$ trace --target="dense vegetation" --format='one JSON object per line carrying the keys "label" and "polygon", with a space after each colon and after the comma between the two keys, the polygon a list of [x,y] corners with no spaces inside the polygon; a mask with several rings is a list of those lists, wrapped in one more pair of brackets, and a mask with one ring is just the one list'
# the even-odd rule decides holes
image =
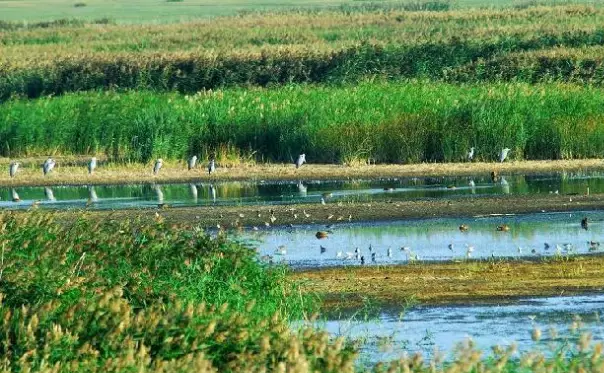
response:
{"label": "dense vegetation", "polygon": [[314,83],[353,82],[373,75],[390,79],[411,78],[428,78],[451,82],[508,81],[545,82],[554,80],[580,83],[601,84],[604,70],[601,48],[604,43],[604,8],[574,5],[501,10],[415,11],[379,7],[365,11],[309,11],[275,15],[255,14],[210,21],[164,25],[132,25],[61,23],[44,27],[25,28],[4,26],[0,34],[0,101],[17,94],[29,97],[95,89],[131,89],[172,90],[188,93],[230,85],[269,85],[289,83]]}
{"label": "dense vegetation", "polygon": [[299,336],[289,330],[288,321],[302,317],[303,312],[312,310],[310,300],[301,296],[286,278],[284,268],[266,268],[256,262],[254,251],[221,238],[213,239],[199,230],[180,226],[166,226],[159,220],[154,224],[135,222],[100,222],[82,216],[74,221],[59,220],[51,214],[35,213],[22,214],[0,213],[1,282],[0,335],[1,371],[166,371],[232,371],[274,369],[279,366],[315,368],[327,372],[349,371],[355,355],[343,341],[328,341],[326,333],[310,330]]}
{"label": "dense vegetation", "polygon": [[604,151],[604,90],[597,88],[584,88],[562,84],[532,85],[524,84],[452,85],[425,81],[404,83],[369,82],[358,85],[330,87],[312,86],[291,86],[269,89],[232,89],[202,92],[191,96],[148,92],[67,94],[62,97],[11,101],[0,106],[0,155],[15,157],[52,154],[105,154],[115,160],[147,161],[156,157],[183,159],[193,154],[207,156],[216,150],[219,157],[234,156],[255,160],[291,161],[299,152],[306,152],[310,162],[409,162],[460,161],[471,146],[476,147],[476,159],[492,161],[504,146],[512,149],[510,156],[516,159],[565,159],[599,157]]}

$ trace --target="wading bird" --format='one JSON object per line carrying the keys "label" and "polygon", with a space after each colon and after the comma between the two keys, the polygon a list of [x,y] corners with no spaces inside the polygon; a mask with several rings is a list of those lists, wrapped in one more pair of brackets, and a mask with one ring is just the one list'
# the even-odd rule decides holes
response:
{"label": "wading bird", "polygon": [[15,189],[12,189],[11,191],[12,197],[12,201],[15,202],[20,202],[20,198],[18,194]]}
{"label": "wading bird", "polygon": [[585,230],[588,230],[588,219],[589,218],[585,217],[581,220],[581,228]]}
{"label": "wading bird", "polygon": [[215,160],[216,159],[212,158],[209,163],[208,166],[208,174],[210,175],[215,172],[216,169]]}
{"label": "wading bird", "polygon": [[467,159],[470,163],[473,160],[475,152],[475,148],[473,147],[471,147],[467,154]]}
{"label": "wading bird", "polygon": [[12,178],[14,178],[18,170],[20,163],[16,161],[14,161],[10,163],[9,168],[9,176]]}
{"label": "wading bird", "polygon": [[97,166],[97,159],[96,157],[92,157],[90,161],[89,160],[88,169],[89,174],[92,174],[96,168]]}
{"label": "wading bird", "polygon": [[502,164],[507,157],[507,156],[511,149],[507,148],[503,148],[500,153],[499,158],[499,159]]}
{"label": "wading bird", "polygon": [[153,173],[154,175],[158,175],[159,172],[163,165],[163,161],[161,158],[156,160],[153,169]]}
{"label": "wading bird", "polygon": [[300,154],[295,163],[295,165],[297,169],[302,166],[302,164],[306,162],[305,155],[306,154]]}
{"label": "wading bird", "polygon": [[503,224],[496,227],[496,229],[497,231],[501,231],[506,232],[510,230],[510,228],[507,224]]}
{"label": "wading bird", "polygon": [[194,155],[193,156],[189,158],[187,165],[188,165],[188,170],[193,170],[191,169],[195,168],[197,161],[197,157],[198,156]]}
{"label": "wading bird", "polygon": [[54,169],[56,163],[53,159],[49,157],[43,164],[42,168],[43,170],[43,174],[46,175]]}

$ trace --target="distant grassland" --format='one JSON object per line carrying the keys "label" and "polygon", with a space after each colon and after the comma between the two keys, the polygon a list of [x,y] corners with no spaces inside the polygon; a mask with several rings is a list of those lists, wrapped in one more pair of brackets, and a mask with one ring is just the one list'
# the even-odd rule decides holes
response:
{"label": "distant grassland", "polygon": [[[0,0],[0,20],[7,21],[45,21],[63,18],[93,19],[102,18],[109,18],[121,23],[162,23],[220,16],[228,16],[246,12],[285,10],[294,8],[303,9],[315,9],[366,5],[371,6],[387,4],[417,4],[421,1],[398,1],[316,0],[227,0],[220,1],[202,0],[184,0],[180,1],[160,0],[115,0],[111,1],[97,0]],[[492,7],[523,6],[536,3],[547,4],[564,4],[573,3],[596,4],[598,0],[544,0],[540,1],[522,0],[457,0],[448,2],[454,8],[474,7]]]}
{"label": "distant grassland", "polygon": [[385,7],[330,11],[303,11],[275,14],[255,14],[204,21],[162,25],[114,25],[105,20],[92,24],[71,21],[27,27],[11,23],[0,24],[0,100],[16,95],[32,98],[75,91],[105,89],[144,89],[188,93],[234,85],[251,85],[266,86],[293,83],[329,83],[354,82],[376,76],[387,79],[429,79],[454,83],[523,81],[528,83],[559,81],[600,85],[604,77],[604,8],[580,5],[538,6],[505,9],[480,9],[444,11],[410,11]]}
{"label": "distant grassland", "polygon": [[476,147],[476,160],[494,161],[502,147],[511,147],[510,159],[559,159],[600,158],[604,152],[604,89],[564,84],[501,84],[455,85],[425,81],[403,83],[371,82],[355,85],[332,86],[294,85],[271,88],[237,88],[202,92],[189,96],[174,93],[134,92],[125,93],[103,92],[68,94],[61,97],[9,101],[0,106],[0,155],[8,157],[85,154],[106,155],[109,159],[145,162],[158,157],[180,161],[193,154],[204,156],[217,152],[223,160],[229,157],[262,161],[291,161],[304,151],[313,163],[339,162],[353,164],[372,162],[394,163],[447,162],[464,160],[469,147]]}

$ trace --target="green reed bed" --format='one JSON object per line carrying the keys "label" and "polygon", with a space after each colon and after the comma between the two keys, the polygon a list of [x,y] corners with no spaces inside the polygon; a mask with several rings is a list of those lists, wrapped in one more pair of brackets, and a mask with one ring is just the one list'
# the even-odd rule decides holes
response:
{"label": "green reed bed", "polygon": [[6,31],[0,31],[0,101],[16,95],[30,98],[76,91],[113,88],[126,89],[176,90],[184,93],[235,85],[278,85],[290,83],[320,83],[349,82],[376,76],[388,79],[423,78],[459,82],[484,80],[542,82],[551,80],[601,84],[602,53],[585,54],[580,50],[604,45],[604,7],[568,6],[551,7],[540,6],[523,9],[486,10],[476,9],[445,12],[405,11],[381,8],[359,12],[333,11],[272,14],[253,14],[204,22],[155,25],[80,24],[68,21],[43,28],[4,27]]}
{"label": "green reed bed", "polygon": [[4,371],[91,372],[166,371],[272,371],[282,364],[292,368],[320,369],[325,372],[349,371],[355,355],[343,341],[330,341],[325,333],[309,329],[300,335],[290,331],[288,321],[301,318],[314,307],[311,298],[302,296],[286,277],[285,269],[278,267],[266,268],[258,263],[253,250],[220,238],[213,239],[198,229],[182,226],[166,226],[159,219],[155,223],[100,221],[75,213],[74,219],[60,220],[52,214],[40,213],[13,214],[6,212],[0,214],[0,321],[0,369]]}
{"label": "green reed bed", "polygon": [[387,163],[446,162],[463,160],[468,149],[475,146],[477,160],[494,160],[501,148],[509,146],[511,159],[564,159],[601,157],[604,152],[604,93],[601,89],[561,84],[528,85],[524,84],[452,85],[428,82],[389,83],[369,82],[358,85],[331,87],[293,85],[271,89],[250,88],[207,91],[189,96],[148,92],[69,94],[61,97],[32,100],[12,100],[0,106],[0,155],[14,157],[54,154],[103,154],[114,160],[147,161],[157,157],[168,159],[183,159],[193,154],[206,156],[215,152],[228,153],[236,157],[261,161],[290,161],[305,151],[310,162],[382,162]]}

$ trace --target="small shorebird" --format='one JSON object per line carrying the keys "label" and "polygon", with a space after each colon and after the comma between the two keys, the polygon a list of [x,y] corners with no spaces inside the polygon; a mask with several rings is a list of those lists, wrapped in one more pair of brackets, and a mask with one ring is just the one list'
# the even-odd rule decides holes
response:
{"label": "small shorebird", "polygon": [[503,224],[496,227],[497,232],[498,231],[502,231],[506,232],[510,230],[510,228],[507,224]]}
{"label": "small shorebird", "polygon": [[588,219],[589,218],[585,217],[581,220],[581,228],[585,230],[588,230]]}

